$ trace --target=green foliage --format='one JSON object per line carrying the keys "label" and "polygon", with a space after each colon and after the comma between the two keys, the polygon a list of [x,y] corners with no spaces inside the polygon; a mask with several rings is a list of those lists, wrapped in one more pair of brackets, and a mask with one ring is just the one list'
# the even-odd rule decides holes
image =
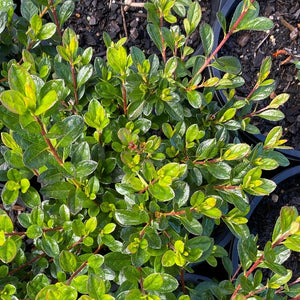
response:
{"label": "green foliage", "polygon": [[[271,269],[274,273],[265,285],[271,295],[277,290],[292,297],[300,296],[296,286],[287,286],[292,274],[281,265],[292,251],[299,251],[300,221],[296,208],[283,208],[274,229],[272,240],[264,249],[257,249],[256,238],[249,234],[246,216],[249,210],[249,195],[267,195],[275,189],[275,183],[262,177],[262,171],[288,165],[288,160],[274,149],[283,147],[282,127],[273,127],[263,143],[254,146],[238,141],[237,130],[258,131],[251,121],[254,116],[276,121],[285,116],[277,109],[289,99],[287,94],[278,95],[262,110],[256,111],[256,102],[268,97],[275,89],[274,80],[267,79],[272,64],[269,57],[263,61],[253,93],[245,99],[237,99],[234,89],[244,84],[238,59],[213,55],[214,33],[209,24],[201,24],[201,8],[197,0],[153,0],[145,4],[148,14],[147,32],[162,55],[146,55],[141,48],[126,49],[126,37],[115,42],[104,32],[104,41],[107,47],[107,61],[96,57],[92,66],[93,48],[80,48],[76,33],[69,28],[60,31],[74,9],[74,1],[23,0],[19,22],[13,22],[14,5],[12,1],[1,1],[0,6],[0,45],[5,44],[9,50],[2,55],[0,106],[1,135],[0,174],[2,183],[0,221],[0,299],[99,299],[103,300],[170,299],[230,299],[247,299],[250,293],[259,297],[265,297],[261,272],[255,269],[257,265]],[[193,273],[193,265],[205,262],[216,268],[219,257],[231,277],[232,266],[226,250],[216,244],[214,237],[217,231],[228,229],[240,239],[238,251],[244,273],[236,279],[185,285],[185,273]],[[270,28],[270,21],[258,16],[258,3],[246,0],[238,6],[228,30],[224,15],[217,13],[225,35],[231,35],[230,29],[236,23],[235,31],[246,29],[266,30]],[[187,46],[189,38],[198,28],[205,55],[190,56],[195,50]],[[204,78],[201,73],[209,65],[226,73],[222,78]],[[214,94],[220,88],[227,95],[228,103],[222,106],[215,101]],[[176,24],[178,16],[183,18],[183,30]],[[57,15],[52,24],[44,14]],[[11,212],[17,208],[22,210],[16,219]],[[41,41],[50,39],[47,52]]]}

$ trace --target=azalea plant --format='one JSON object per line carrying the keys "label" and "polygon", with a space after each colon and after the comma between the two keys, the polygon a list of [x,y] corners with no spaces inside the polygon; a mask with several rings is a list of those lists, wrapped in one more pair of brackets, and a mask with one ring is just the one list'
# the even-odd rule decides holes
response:
{"label": "azalea plant", "polygon": [[[14,17],[14,4],[10,1],[2,2],[0,32],[1,49],[7,49],[2,59],[0,105],[1,135],[1,180],[3,184],[0,214],[0,299],[127,299],[264,299],[284,299],[299,296],[299,280],[287,285],[293,273],[282,266],[292,251],[299,251],[300,221],[296,208],[284,207],[276,224],[272,239],[263,249],[257,249],[257,238],[251,235],[246,223],[250,204],[249,195],[269,195],[276,187],[275,182],[262,177],[262,171],[289,165],[288,160],[277,149],[285,147],[281,127],[273,127],[264,142],[253,146],[240,141],[237,130],[252,132],[259,130],[250,122],[254,116],[276,120],[284,117],[278,108],[289,99],[287,94],[280,94],[261,110],[256,109],[257,101],[267,98],[275,88],[274,80],[267,78],[271,67],[270,57],[263,61],[257,81],[248,97],[237,101],[235,89],[244,84],[238,59],[231,57],[216,57],[217,53],[232,34],[241,30],[269,30],[272,26],[271,20],[259,16],[258,2],[244,0],[237,8],[229,25],[220,12],[218,18],[225,36],[213,50],[214,34],[210,25],[201,23],[201,7],[196,0],[153,0],[145,4],[148,14],[147,32],[161,53],[146,57],[142,48],[126,48],[126,37],[114,42],[107,34],[103,34],[107,48],[106,59],[93,58],[93,48],[79,48],[77,34],[69,28],[63,28],[63,24],[72,13],[74,6],[72,1],[25,0],[21,6],[21,16]],[[239,250],[242,272],[234,275],[228,252],[218,242],[218,229],[229,232],[240,238]],[[186,279],[186,274],[193,273],[195,268],[205,271],[205,263],[217,268],[222,264],[229,276],[220,282],[210,281],[194,284]],[[202,55],[193,55],[194,49],[188,46],[189,36],[198,29],[204,51]],[[214,100],[215,90],[223,90],[229,100],[224,106]],[[222,78],[210,77],[206,67],[218,68],[224,73]],[[260,268],[269,268],[274,272],[269,280],[263,280]],[[182,26],[177,25],[177,19],[183,19]]]}

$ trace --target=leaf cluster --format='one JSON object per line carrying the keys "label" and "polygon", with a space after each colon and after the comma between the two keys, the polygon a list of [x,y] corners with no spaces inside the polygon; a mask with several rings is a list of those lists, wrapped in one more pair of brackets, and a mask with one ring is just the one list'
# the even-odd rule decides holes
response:
{"label": "leaf cluster", "polygon": [[[153,299],[230,299],[247,299],[252,292],[259,299],[273,299],[274,293],[293,297],[299,296],[299,284],[287,285],[292,273],[281,265],[291,251],[299,251],[300,221],[295,208],[283,208],[271,242],[262,250],[257,250],[256,238],[251,235],[246,223],[250,205],[249,195],[269,195],[277,185],[263,176],[263,170],[272,170],[290,163],[276,148],[284,148],[281,127],[273,127],[264,142],[253,146],[239,140],[238,129],[256,133],[258,129],[251,123],[254,116],[275,120],[284,118],[278,107],[288,101],[288,94],[279,95],[263,110],[257,111],[256,102],[268,97],[275,89],[274,80],[267,79],[271,65],[271,58],[264,59],[253,93],[244,99],[238,99],[235,89],[244,84],[239,61],[232,57],[217,57],[213,45],[215,37],[210,25],[201,23],[201,7],[196,0],[153,0],[145,5],[148,12],[147,32],[162,54],[146,56],[141,48],[126,48],[126,37],[114,42],[105,32],[104,39],[107,49],[107,59],[93,58],[93,48],[80,48],[76,33],[69,28],[63,30],[63,25],[74,9],[74,1],[23,0],[21,7],[21,16],[13,17],[14,6],[12,1],[5,1],[0,8],[0,48],[4,49],[0,80],[1,162],[0,178],[3,183],[0,214],[0,299],[116,299],[120,300]],[[247,29],[266,30],[272,25],[266,18],[258,17],[258,2],[246,0],[239,6],[227,31],[224,15],[218,14],[225,40],[234,32]],[[225,249],[215,242],[216,229],[227,231],[240,238],[239,253],[242,267],[245,272],[235,279],[232,273],[232,264]],[[193,266],[205,262],[214,267],[223,264],[231,280],[205,282],[195,285],[185,281],[185,274],[194,273]],[[188,38],[198,29],[205,54],[192,56],[194,50],[188,46]],[[274,272],[264,289],[260,271],[256,271],[256,266],[270,269]],[[202,76],[208,66],[220,69],[224,74],[222,78]],[[228,102],[223,106],[214,99],[215,92],[221,89],[227,94]],[[183,29],[176,24],[178,17],[183,18]]]}

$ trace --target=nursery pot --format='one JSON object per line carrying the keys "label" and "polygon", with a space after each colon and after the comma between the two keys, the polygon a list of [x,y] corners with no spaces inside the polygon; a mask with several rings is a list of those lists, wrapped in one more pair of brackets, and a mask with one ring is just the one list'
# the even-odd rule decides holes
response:
{"label": "nursery pot", "polygon": [[[237,6],[242,0],[220,0],[219,6],[219,10],[223,13],[226,18],[228,23],[235,10]],[[256,144],[260,142],[264,142],[266,137],[262,134],[250,134],[244,131],[240,133],[242,138],[251,143]],[[223,31],[218,21],[216,19],[213,26],[214,34],[214,43],[213,50],[217,47],[223,35]],[[285,155],[291,160],[300,161],[300,151],[292,149],[280,149],[279,151]],[[217,100],[223,105],[227,102],[227,100],[222,90],[217,90],[216,93]],[[211,71],[214,76],[219,78],[223,77],[221,71],[211,67]]]}
{"label": "nursery pot", "polygon": [[[257,233],[260,239],[260,234],[256,231],[261,231],[265,235],[266,233],[266,238],[264,242],[267,240],[271,240],[272,236],[273,229],[276,220],[274,222],[272,229],[268,232],[266,223],[274,218],[275,220],[279,217],[280,208],[286,205],[296,205],[299,212],[300,208],[300,177],[300,165],[284,170],[272,178],[272,179],[278,186],[273,197],[269,196],[261,196],[253,197],[250,206],[250,210],[246,217],[248,219],[250,232],[256,235]],[[232,252],[232,260],[234,273],[238,269],[239,265],[239,260],[237,247],[239,239],[235,237]],[[256,224],[254,220],[258,220],[258,222],[262,222],[258,230],[253,227],[259,227],[254,225]],[[281,192],[280,189],[288,187],[287,191],[285,191],[280,195]],[[265,218],[261,219],[257,212],[261,212]],[[299,194],[299,198],[293,199],[294,193]],[[298,180],[296,185],[293,184],[293,178]],[[288,193],[292,193],[291,197],[286,196]],[[288,199],[283,199],[284,194]],[[258,243],[259,245],[260,240],[259,238]],[[297,193],[297,189],[299,192]]]}

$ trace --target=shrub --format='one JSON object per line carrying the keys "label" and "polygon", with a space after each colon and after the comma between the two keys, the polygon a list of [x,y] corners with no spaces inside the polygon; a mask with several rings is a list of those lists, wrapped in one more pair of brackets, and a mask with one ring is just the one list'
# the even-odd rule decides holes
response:
{"label": "shrub", "polygon": [[[215,57],[223,43],[235,32],[246,29],[267,30],[273,25],[270,20],[258,16],[258,3],[247,0],[239,5],[228,29],[224,16],[219,12],[218,17],[224,31],[224,38],[217,49],[212,52],[214,36],[212,29],[207,23],[199,28],[204,55],[192,55],[195,50],[187,46],[188,38],[198,27],[201,17],[201,9],[198,2],[161,0],[153,0],[145,5],[148,11],[148,33],[161,53],[161,57],[154,54],[147,58],[138,47],[125,48],[126,38],[113,42],[105,32],[104,37],[107,48],[107,60],[96,58],[92,64],[92,48],[79,48],[76,33],[69,28],[62,30],[62,24],[70,15],[74,6],[72,1],[52,3],[45,0],[27,1],[21,9],[22,16],[14,19],[12,2],[2,5],[1,46],[9,50],[3,60],[2,67],[0,119],[2,123],[1,171],[0,176],[4,184],[1,196],[3,207],[0,212],[0,271],[1,299],[182,299],[237,299],[245,299],[255,295],[265,295],[272,300],[275,292],[297,297],[299,285],[286,286],[292,272],[280,265],[289,255],[291,250],[299,251],[300,220],[295,208],[284,208],[276,225],[272,240],[263,251],[257,251],[256,238],[249,234],[246,216],[249,210],[248,195],[267,195],[275,189],[275,183],[262,177],[262,171],[288,165],[288,160],[274,149],[283,148],[282,129],[274,126],[263,143],[253,146],[240,142],[237,130],[257,131],[250,122],[253,116],[267,117],[275,119],[284,117],[277,108],[289,98],[286,94],[279,95],[262,111],[255,111],[255,101],[268,97],[275,87],[273,80],[267,79],[271,63],[269,57],[263,61],[255,88],[246,99],[236,100],[235,88],[244,84],[239,61],[235,57]],[[232,265],[226,250],[215,242],[216,229],[227,228],[241,238],[240,257],[244,271],[238,278],[232,277]],[[193,273],[193,264],[205,262],[215,267],[222,262],[232,280],[204,282],[194,286],[185,280],[185,273]],[[275,273],[264,288],[258,265],[269,268]],[[228,97],[228,104],[220,105],[214,100],[214,91],[222,88]],[[209,65],[225,72],[221,79],[202,74]],[[183,18],[183,29],[176,24],[177,18],[174,13]],[[54,23],[46,22],[47,11]]]}

